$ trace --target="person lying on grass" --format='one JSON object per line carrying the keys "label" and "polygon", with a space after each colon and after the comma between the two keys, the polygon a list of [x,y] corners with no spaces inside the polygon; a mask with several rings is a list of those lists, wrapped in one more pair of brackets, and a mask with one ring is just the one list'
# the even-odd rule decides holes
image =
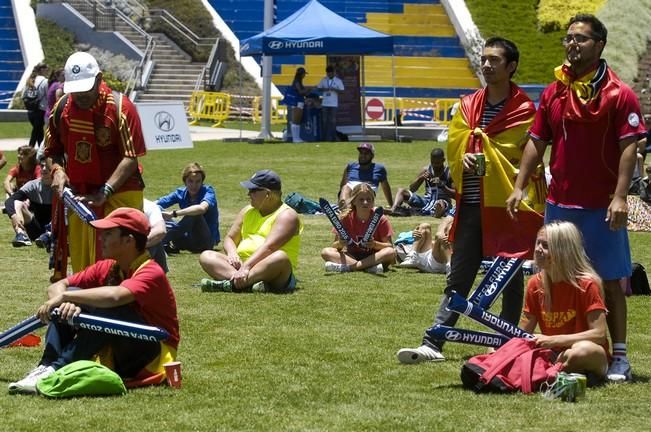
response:
{"label": "person lying on grass", "polygon": [[535,335],[538,346],[553,349],[558,352],[558,361],[563,362],[563,370],[569,373],[573,372],[587,374],[589,386],[599,383],[605,379],[609,364],[606,316],[607,311],[603,298],[602,281],[590,264],[584,249],[582,236],[573,223],[556,221],[545,225],[538,232],[535,244],[534,257],[536,265],[541,271],[530,278],[526,292],[521,329],[532,334],[538,324],[541,333]]}
{"label": "person lying on grass", "polygon": [[374,234],[368,242],[363,242],[363,236],[367,229],[374,213],[375,193],[368,183],[359,183],[353,188],[347,210],[340,217],[341,222],[352,240],[352,244],[346,244],[335,231],[335,240],[332,246],[323,249],[321,255],[325,262],[325,272],[341,272],[364,271],[371,273],[381,273],[393,263],[396,256],[391,237],[394,232],[386,216],[381,216]]}
{"label": "person lying on grass", "polygon": [[204,251],[199,258],[201,266],[213,279],[202,279],[201,288],[203,292],[218,291],[245,291],[286,293],[295,291],[296,279],[293,272],[297,265],[300,243],[300,237],[303,227],[302,221],[294,210],[282,201],[281,178],[272,170],[262,170],[256,172],[250,179],[240,183],[248,192],[250,203],[240,211],[224,240],[223,246],[225,254],[212,251]]}
{"label": "person lying on grass", "polygon": [[423,272],[432,273],[440,273],[444,274],[449,273],[452,250],[448,236],[453,220],[453,216],[445,216],[439,226],[434,237],[432,234],[431,224],[427,223],[419,223],[412,232],[415,241],[405,259],[400,263],[400,267],[407,268],[416,268]]}

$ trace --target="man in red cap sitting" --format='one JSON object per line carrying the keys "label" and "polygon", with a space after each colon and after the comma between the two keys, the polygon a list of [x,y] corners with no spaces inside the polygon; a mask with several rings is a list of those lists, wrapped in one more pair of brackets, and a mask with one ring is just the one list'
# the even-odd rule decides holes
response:
{"label": "man in red cap sitting", "polygon": [[[163,363],[175,360],[179,339],[179,329],[175,297],[169,282],[160,266],[151,259],[146,249],[147,236],[151,226],[142,211],[130,208],[117,208],[105,218],[90,223],[100,232],[104,259],[75,274],[50,285],[47,290],[48,300],[37,309],[37,316],[44,322],[49,323],[45,349],[38,366],[20,381],[9,384],[9,393],[35,393],[37,381],[48,376],[61,367],[79,360],[90,360],[99,356],[101,362],[110,367],[124,379],[127,386],[161,383],[165,378]],[[65,321],[82,312],[82,308],[100,316],[160,327],[170,334],[169,339],[160,342],[136,339],[70,327]],[[60,319],[50,322],[50,314],[57,307]]]}

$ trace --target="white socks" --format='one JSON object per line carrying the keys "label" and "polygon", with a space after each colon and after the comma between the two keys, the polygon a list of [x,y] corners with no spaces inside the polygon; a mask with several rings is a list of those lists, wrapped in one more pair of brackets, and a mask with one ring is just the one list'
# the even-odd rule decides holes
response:
{"label": "white socks", "polygon": [[299,125],[292,123],[291,124],[292,141],[295,143],[301,143],[303,142],[300,137],[300,125]]}

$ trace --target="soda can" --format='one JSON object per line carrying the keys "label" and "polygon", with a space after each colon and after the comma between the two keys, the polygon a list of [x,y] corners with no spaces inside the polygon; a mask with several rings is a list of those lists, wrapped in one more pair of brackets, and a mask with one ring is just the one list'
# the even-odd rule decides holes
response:
{"label": "soda can", "polygon": [[486,174],[486,159],[484,154],[482,153],[476,153],[474,154],[475,158],[475,175],[480,176],[485,176]]}
{"label": "soda can", "polygon": [[575,398],[577,401],[585,399],[587,386],[587,378],[585,375],[577,373],[571,373],[570,376],[576,379],[577,386],[575,392]]}
{"label": "soda can", "polygon": [[562,381],[562,386],[563,390],[561,397],[562,400],[568,402],[576,402],[576,396],[578,385],[579,385],[575,376],[571,376],[574,374],[565,374],[561,377]]}

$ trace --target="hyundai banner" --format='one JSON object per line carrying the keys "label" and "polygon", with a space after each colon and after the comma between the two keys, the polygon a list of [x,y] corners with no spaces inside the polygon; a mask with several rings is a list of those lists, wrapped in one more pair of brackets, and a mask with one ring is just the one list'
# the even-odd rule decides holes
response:
{"label": "hyundai banner", "polygon": [[145,143],[148,150],[157,149],[168,149],[193,148],[193,144],[191,138],[185,110],[182,102],[153,102],[151,103],[136,103],[137,110],[140,116]]}

